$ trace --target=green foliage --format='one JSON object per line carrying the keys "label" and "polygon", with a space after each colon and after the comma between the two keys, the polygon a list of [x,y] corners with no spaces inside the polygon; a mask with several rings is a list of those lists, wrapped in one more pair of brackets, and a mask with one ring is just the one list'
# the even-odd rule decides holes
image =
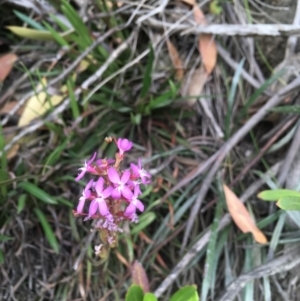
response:
{"label": "green foliage", "polygon": [[290,196],[286,196],[288,197],[284,197],[280,198],[276,204],[277,204],[277,206],[284,210],[300,210],[300,197]]}
{"label": "green foliage", "polygon": [[139,222],[136,226],[132,228],[131,233],[132,234],[136,234],[140,232],[150,224],[156,219],[156,214],[153,212],[147,212],[140,216]]}
{"label": "green foliage", "polygon": [[18,186],[30,194],[34,196],[40,200],[48,204],[57,204],[57,200],[52,197],[44,191],[35,185],[29,182],[23,182],[18,184]]}
{"label": "green foliage", "polygon": [[286,189],[279,189],[275,190],[267,190],[262,192],[258,194],[258,197],[266,201],[277,201],[276,205],[280,208],[284,210],[300,210],[300,192],[295,191]]}
{"label": "green foliage", "polygon": [[[153,293],[146,292],[145,295],[142,289],[139,285],[133,284],[129,287],[129,288],[126,294],[125,301],[158,301],[158,300]],[[189,285],[191,286],[186,286],[180,289],[172,295],[169,301],[200,301],[197,291],[197,287],[194,285]]]}
{"label": "green foliage", "polygon": [[143,83],[142,88],[140,94],[140,98],[145,98],[147,94],[148,93],[152,83],[152,73],[154,58],[154,52],[152,47],[150,44],[150,50],[148,58],[148,61],[144,72]]}
{"label": "green foliage", "polygon": [[126,294],[125,301],[143,301],[144,293],[141,287],[135,284],[132,284]]}
{"label": "green foliage", "polygon": [[300,105],[288,105],[284,106],[280,106],[270,109],[270,111],[275,112],[283,113],[300,114]]}
{"label": "green foliage", "polygon": [[266,190],[259,193],[258,196],[260,198],[263,200],[268,201],[276,201],[284,197],[300,197],[300,192],[295,191],[287,189],[277,189],[275,190]]}
{"label": "green foliage", "polygon": [[[212,279],[213,281],[213,276],[216,272],[217,267],[214,263],[219,260],[218,259],[215,252],[216,248],[217,240],[218,227],[220,220],[222,212],[222,202],[219,200],[217,204],[215,212],[215,216],[211,228],[211,233],[207,249],[206,256],[204,276],[204,278],[202,282],[201,297],[202,300],[206,300],[208,295],[209,289],[211,289],[213,284]],[[220,184],[220,191],[222,191],[222,188]],[[224,199],[223,197],[220,199]]]}
{"label": "green foliage", "polygon": [[194,285],[190,285],[192,286],[186,286],[177,291],[171,298],[170,301],[198,301],[200,300],[198,295],[196,286]]}
{"label": "green foliage", "polygon": [[145,294],[143,300],[144,301],[158,301],[158,300],[153,293],[149,293],[149,292]]}
{"label": "green foliage", "polygon": [[34,208],[34,211],[38,218],[40,222],[45,233],[47,239],[50,245],[55,252],[56,253],[60,252],[59,251],[59,245],[54,233],[50,225],[47,220],[46,216],[44,214],[40,209],[36,208]]}

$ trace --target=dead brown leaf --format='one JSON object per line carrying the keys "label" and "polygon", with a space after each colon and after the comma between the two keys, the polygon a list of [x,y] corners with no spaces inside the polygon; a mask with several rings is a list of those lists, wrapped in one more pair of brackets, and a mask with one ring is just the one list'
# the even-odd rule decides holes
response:
{"label": "dead brown leaf", "polygon": [[197,24],[201,25],[205,25],[207,24],[205,16],[200,8],[196,5],[194,5],[193,9],[194,19]]}
{"label": "dead brown leaf", "polygon": [[[198,47],[202,59],[202,63],[204,66],[207,73],[210,74],[213,70],[216,64],[217,58],[217,47],[212,35],[206,34],[202,34],[199,36]],[[202,11],[199,7],[195,5],[193,8],[194,18],[195,22],[200,25],[206,25],[207,23],[205,17],[205,16]]]}
{"label": "dead brown leaf", "polygon": [[169,55],[171,59],[173,65],[176,71],[176,75],[175,76],[178,81],[181,81],[184,75],[183,63],[177,50],[173,43],[169,40],[167,38],[167,44]]}
{"label": "dead brown leaf", "polygon": [[205,34],[201,34],[199,38],[199,40],[198,44],[200,55],[201,53],[202,62],[204,66],[207,73],[210,74],[213,70],[216,64],[217,60],[217,49],[216,44],[212,36],[212,35]]}
{"label": "dead brown leaf", "polygon": [[263,244],[267,243],[267,238],[256,225],[245,206],[234,193],[227,185],[223,184],[223,187],[227,205],[230,214],[235,223],[240,230],[244,233],[251,232],[256,242]]}
{"label": "dead brown leaf", "polygon": [[187,92],[183,95],[194,97],[195,98],[191,98],[187,99],[187,104],[190,106],[194,104],[201,93],[206,82],[208,77],[208,75],[203,65],[200,66],[200,67],[194,70],[190,80],[188,84]]}
{"label": "dead brown leaf", "polygon": [[[0,114],[6,114],[10,113],[13,108],[18,104],[18,102],[14,100],[14,101],[7,102],[0,110]],[[19,108],[16,112],[16,115],[21,115],[22,111],[23,111],[23,107]]]}
{"label": "dead brown leaf", "polygon": [[10,73],[12,69],[13,65],[18,58],[16,54],[12,53],[8,53],[0,57],[0,82],[3,82]]}

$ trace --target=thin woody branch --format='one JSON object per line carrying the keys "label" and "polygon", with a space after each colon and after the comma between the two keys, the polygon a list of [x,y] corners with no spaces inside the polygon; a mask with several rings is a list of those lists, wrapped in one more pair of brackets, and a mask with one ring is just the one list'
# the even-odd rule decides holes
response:
{"label": "thin woody branch", "polygon": [[173,23],[164,22],[153,18],[149,18],[143,22],[145,22],[154,27],[161,28],[172,28],[173,26],[174,31],[181,31],[181,35],[194,34],[202,34],[200,33],[216,35],[237,36],[285,36],[300,35],[300,26],[291,24],[217,24],[205,25],[191,26],[191,24],[176,24],[176,28]]}

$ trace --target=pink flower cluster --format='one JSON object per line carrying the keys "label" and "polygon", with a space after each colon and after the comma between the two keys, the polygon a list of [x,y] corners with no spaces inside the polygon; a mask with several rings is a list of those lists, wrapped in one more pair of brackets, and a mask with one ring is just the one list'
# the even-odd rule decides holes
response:
{"label": "pink flower cluster", "polygon": [[141,162],[138,158],[138,165],[131,163],[129,169],[121,170],[120,165],[124,157],[124,153],[132,148],[132,142],[127,139],[106,138],[108,142],[114,141],[118,147],[118,151],[115,156],[115,159],[96,159],[96,152],[89,161],[84,164],[75,180],[78,181],[83,178],[86,173],[96,176],[96,179],[91,179],[85,187],[79,200],[77,208],[74,212],[75,216],[85,216],[85,220],[92,219],[97,220],[95,228],[106,232],[107,243],[111,245],[115,243],[116,233],[121,232],[120,223],[124,220],[128,220],[132,222],[138,222],[136,211],[144,212],[144,204],[138,198],[141,193],[140,184],[148,184],[151,177],[149,173],[142,168]]}

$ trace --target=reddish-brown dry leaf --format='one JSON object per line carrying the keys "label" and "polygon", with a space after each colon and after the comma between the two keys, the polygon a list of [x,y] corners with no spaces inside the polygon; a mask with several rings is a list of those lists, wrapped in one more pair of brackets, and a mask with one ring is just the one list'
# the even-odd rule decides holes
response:
{"label": "reddish-brown dry leaf", "polygon": [[176,71],[176,78],[178,81],[182,80],[182,79],[184,75],[183,63],[181,59],[177,50],[171,41],[167,40],[167,44],[169,55],[171,59],[173,65]]}
{"label": "reddish-brown dry leaf", "polygon": [[[216,64],[217,58],[217,47],[212,35],[206,34],[201,34],[199,37],[198,47],[202,60],[202,62],[204,66],[207,73],[210,74],[213,70]],[[206,25],[207,23],[205,17],[205,16],[202,11],[199,7],[195,5],[193,8],[194,18],[195,22],[200,25]]]}
{"label": "reddish-brown dry leaf", "polygon": [[144,292],[149,292],[149,281],[145,271],[142,265],[139,261],[135,260],[132,266],[131,272],[132,276],[132,281],[133,283],[138,285],[141,286]]}
{"label": "reddish-brown dry leaf", "polygon": [[167,270],[170,268],[168,267],[159,253],[157,253],[156,256],[157,261],[159,262],[160,266]]}
{"label": "reddish-brown dry leaf", "polygon": [[[5,104],[0,110],[0,114],[6,114],[10,113],[13,108],[18,104],[18,101],[14,101],[16,100],[12,101],[5,103]],[[17,115],[21,115],[22,111],[23,113],[24,107],[24,106],[20,108],[16,111],[15,115],[16,114]]]}
{"label": "reddish-brown dry leaf", "polygon": [[122,255],[117,251],[115,251],[115,253],[120,262],[122,263],[129,268],[130,266],[129,262],[127,261],[123,255]]}
{"label": "reddish-brown dry leaf", "polygon": [[207,73],[210,74],[213,70],[216,64],[217,60],[217,49],[216,44],[212,36],[213,35],[205,34],[201,34],[199,38],[198,47],[199,45],[199,51],[201,55],[202,61],[203,64]]}
{"label": "reddish-brown dry leaf", "polygon": [[196,5],[194,5],[193,9],[194,19],[197,24],[201,25],[205,25],[207,24],[205,16],[200,8]]}
{"label": "reddish-brown dry leaf", "polygon": [[11,72],[14,62],[19,58],[13,53],[9,53],[0,57],[0,82],[3,82],[9,74]]}
{"label": "reddish-brown dry leaf", "polygon": [[233,192],[229,187],[224,184],[223,183],[223,187],[227,205],[230,214],[235,223],[238,227],[243,233],[251,232],[252,233],[254,238],[258,243],[263,244],[267,243],[267,239],[260,229],[258,229],[245,206]]}

